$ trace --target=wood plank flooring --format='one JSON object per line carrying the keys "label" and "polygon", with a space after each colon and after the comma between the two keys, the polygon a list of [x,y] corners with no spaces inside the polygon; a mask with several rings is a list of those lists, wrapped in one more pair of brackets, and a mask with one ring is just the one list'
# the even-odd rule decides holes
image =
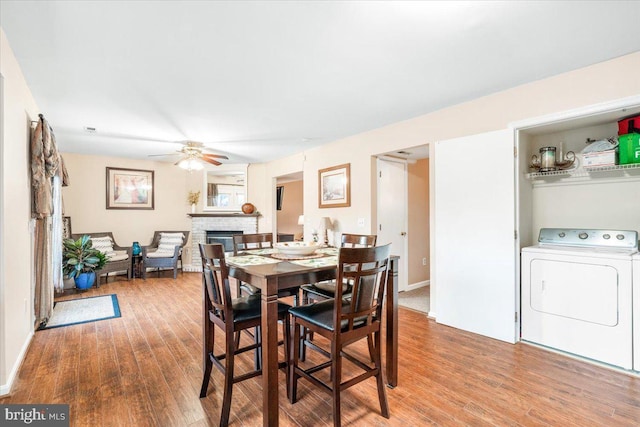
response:
{"label": "wood plank flooring", "polygon": [[[59,298],[68,299],[115,293],[118,297],[122,314],[120,318],[36,332],[10,395],[0,399],[0,403],[69,403],[72,426],[217,426],[222,396],[222,375],[214,369],[207,398],[198,398],[201,381],[201,307],[200,274],[185,273],[174,280],[170,277],[113,281],[84,293]],[[552,353],[526,344],[512,345],[440,325],[423,314],[399,308],[399,387],[387,390],[391,414],[389,421],[380,415],[374,379],[349,389],[343,396],[343,426],[416,426],[420,425],[469,426],[640,426],[640,378]],[[300,381],[298,402],[292,406],[286,398],[284,372],[279,385],[281,426],[327,426],[332,424],[330,398],[304,381]],[[234,386],[230,426],[262,426],[261,379],[255,378]],[[238,370],[249,370],[253,357],[249,352],[238,357]],[[221,336],[218,332],[215,343],[221,350]],[[356,346],[355,351],[366,352],[366,345]]]}

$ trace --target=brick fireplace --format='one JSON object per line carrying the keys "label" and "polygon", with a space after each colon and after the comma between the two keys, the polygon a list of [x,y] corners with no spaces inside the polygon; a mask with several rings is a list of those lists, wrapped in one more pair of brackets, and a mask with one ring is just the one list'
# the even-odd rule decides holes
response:
{"label": "brick fireplace", "polygon": [[195,213],[189,215],[192,219],[191,238],[192,242],[191,253],[191,264],[184,267],[185,271],[199,272],[202,271],[199,247],[199,243],[207,243],[207,231],[210,237],[215,234],[222,235],[240,232],[246,234],[258,232],[258,214],[222,213]]}

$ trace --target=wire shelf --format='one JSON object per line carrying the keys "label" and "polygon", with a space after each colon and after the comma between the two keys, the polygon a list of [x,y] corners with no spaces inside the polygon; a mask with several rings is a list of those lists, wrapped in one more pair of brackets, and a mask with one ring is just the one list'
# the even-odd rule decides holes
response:
{"label": "wire shelf", "polygon": [[552,171],[548,172],[535,172],[526,174],[526,178],[531,180],[558,177],[580,177],[589,176],[594,173],[623,171],[624,172],[634,170],[640,172],[640,163],[635,164],[615,165],[608,166],[590,167],[584,167],[577,169]]}

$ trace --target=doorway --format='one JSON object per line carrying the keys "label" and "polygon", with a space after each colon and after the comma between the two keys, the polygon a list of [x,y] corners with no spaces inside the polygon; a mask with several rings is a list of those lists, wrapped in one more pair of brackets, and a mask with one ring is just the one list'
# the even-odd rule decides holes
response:
{"label": "doorway", "polygon": [[430,299],[430,268],[431,264],[430,245],[429,167],[428,146],[423,146],[388,155],[380,155],[377,162],[378,195],[377,224],[378,242],[392,242],[392,253],[401,257],[398,281],[399,305],[428,314],[431,308]]}
{"label": "doorway", "polygon": [[304,207],[303,172],[298,172],[282,176],[276,178],[276,199],[274,204],[275,208],[275,226],[277,241],[294,241],[303,240],[303,231],[304,223],[302,219]]}

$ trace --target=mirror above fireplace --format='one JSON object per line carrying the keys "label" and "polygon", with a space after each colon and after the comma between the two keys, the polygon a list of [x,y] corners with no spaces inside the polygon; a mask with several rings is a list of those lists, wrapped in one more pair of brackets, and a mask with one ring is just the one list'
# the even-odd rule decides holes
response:
{"label": "mirror above fireplace", "polygon": [[246,201],[247,164],[224,164],[213,169],[207,170],[204,176],[204,188],[203,193],[205,197],[204,211],[241,211],[241,207]]}

